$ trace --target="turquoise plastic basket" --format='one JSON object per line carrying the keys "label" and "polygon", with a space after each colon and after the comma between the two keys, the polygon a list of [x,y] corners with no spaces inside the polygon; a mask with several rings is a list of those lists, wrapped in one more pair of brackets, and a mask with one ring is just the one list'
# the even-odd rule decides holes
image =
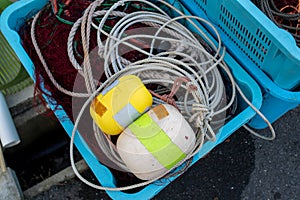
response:
{"label": "turquoise plastic basket", "polygon": [[[217,28],[222,38],[223,42],[233,57],[251,74],[261,87],[263,92],[263,103],[261,109],[262,113],[268,118],[270,122],[274,122],[288,111],[298,106],[300,103],[299,80],[300,82],[300,51],[296,44],[294,39],[291,34],[284,30],[279,28],[249,0],[188,0],[190,1],[180,0],[191,13],[210,20]],[[251,121],[248,125],[258,129],[266,128],[267,124],[257,115]]]}
{"label": "turquoise plastic basket", "polygon": [[[30,75],[34,79],[34,64],[22,46],[20,37],[18,33],[19,28],[24,24],[27,19],[31,17],[47,3],[47,0],[28,0],[18,2],[6,9],[0,19],[1,30],[16,53]],[[193,164],[227,138],[235,131],[250,120],[256,113],[247,105],[241,103],[237,106],[240,112],[223,126],[219,133],[218,132],[216,142],[206,142],[201,150],[193,159]],[[90,149],[87,142],[86,143],[79,133],[75,138],[75,144],[82,156],[97,178],[101,185],[109,187],[116,187],[116,183],[115,178],[109,169],[100,163]],[[237,82],[254,106],[260,108],[262,101],[262,95],[258,85],[229,54],[226,54],[225,59],[226,62],[229,66]],[[114,199],[150,199],[158,193],[177,177],[177,176],[164,180],[164,179],[149,185],[137,192],[133,193],[129,193],[118,191],[107,191],[107,194]],[[63,109],[55,109],[54,111],[57,117],[66,131],[70,136],[73,129],[73,123],[69,119]],[[48,102],[53,110],[55,106]],[[173,4],[179,6],[181,5],[175,4]],[[183,10],[187,13],[187,10]],[[204,28],[202,29],[206,32]]]}
{"label": "turquoise plastic basket", "polygon": [[[32,81],[23,67],[19,61],[17,57],[4,37],[2,33],[0,33],[0,48],[1,46],[0,55],[0,91],[5,95],[10,95],[15,93],[19,91],[32,84]],[[12,1],[8,0],[1,0],[0,3],[0,16],[2,12],[7,6],[8,6],[13,3]]]}

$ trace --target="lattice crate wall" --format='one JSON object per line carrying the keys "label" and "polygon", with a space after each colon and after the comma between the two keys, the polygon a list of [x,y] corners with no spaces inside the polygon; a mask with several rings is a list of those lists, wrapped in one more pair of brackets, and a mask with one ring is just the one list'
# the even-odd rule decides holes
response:
{"label": "lattice crate wall", "polygon": [[[300,72],[300,51],[291,35],[286,31],[279,28],[253,4],[248,0],[194,0],[188,1],[180,0],[192,14],[208,18],[218,28],[223,42],[231,54],[256,80],[260,85],[264,93],[264,98],[261,110],[272,123],[279,118],[286,112],[294,108],[300,104],[300,94],[299,90]],[[249,124],[255,128],[263,128],[267,127],[266,123],[257,116]],[[283,105],[274,109],[274,105],[278,103]]]}

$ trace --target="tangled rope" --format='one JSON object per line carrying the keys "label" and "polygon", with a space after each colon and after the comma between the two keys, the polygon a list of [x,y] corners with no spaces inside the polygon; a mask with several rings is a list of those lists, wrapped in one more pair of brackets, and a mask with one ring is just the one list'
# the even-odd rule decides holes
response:
{"label": "tangled rope", "polygon": [[[159,2],[179,15],[171,19],[168,13],[155,4],[145,0],[122,0],[115,3],[107,10],[97,10],[105,0],[96,0],[86,9],[82,17],[75,22],[69,34],[67,49],[70,60],[73,66],[84,79],[87,91],[86,93],[79,93],[67,90],[57,82],[50,71],[35,39],[35,27],[38,13],[33,21],[31,32],[33,43],[41,62],[53,84],[62,92],[73,97],[87,97],[75,121],[71,139],[70,152],[71,164],[75,173],[83,182],[92,187],[104,190],[126,190],[144,186],[171,174],[179,166],[189,161],[202,147],[205,141],[215,141],[218,130],[225,122],[227,110],[235,104],[236,90],[246,99],[242,92],[236,84],[230,71],[223,59],[226,51],[222,46],[220,37],[216,29],[207,20],[194,16],[186,16],[182,12],[166,2],[161,0]],[[129,186],[116,188],[102,187],[89,182],[80,175],[75,166],[73,156],[73,142],[81,119],[86,109],[97,95],[120,77],[128,74],[138,75],[147,87],[156,86],[152,90],[154,105],[166,102],[171,103],[176,106],[191,125],[196,134],[196,143],[191,152],[181,161],[166,173],[152,180]],[[99,149],[104,155],[122,171],[130,172],[120,157],[110,136],[103,134],[93,122],[93,131],[98,143]],[[97,30],[97,49],[98,57],[104,62],[103,67],[106,80],[102,81],[93,72],[91,61],[90,41],[91,29]],[[84,55],[83,63],[79,63],[74,56],[74,35],[80,31]],[[131,2],[142,3],[148,7],[150,11],[140,11],[132,13],[126,13],[117,9]],[[216,46],[202,30],[197,26],[198,22],[207,24],[216,33],[218,45]],[[106,20],[112,17],[121,18],[108,32],[105,26]],[[224,85],[223,76],[227,77],[231,92],[230,96],[226,98],[226,89]],[[143,59],[127,59],[126,54],[133,51]],[[136,32],[129,28],[138,24],[143,24],[143,29]],[[178,22],[182,20],[195,30],[196,34]],[[275,134],[271,127],[273,139]],[[214,118],[219,120],[214,124]],[[260,113],[253,105],[253,109]],[[103,163],[107,162],[98,158]],[[196,35],[201,37],[200,41]],[[165,88],[172,88],[170,91]],[[247,103],[252,104],[247,99]]]}
{"label": "tangled rope", "polygon": [[298,0],[287,0],[279,2],[280,1],[277,2],[273,0],[253,0],[254,3],[276,24],[281,28],[282,28],[288,31],[292,34],[295,39],[298,46],[300,46],[300,1]]}

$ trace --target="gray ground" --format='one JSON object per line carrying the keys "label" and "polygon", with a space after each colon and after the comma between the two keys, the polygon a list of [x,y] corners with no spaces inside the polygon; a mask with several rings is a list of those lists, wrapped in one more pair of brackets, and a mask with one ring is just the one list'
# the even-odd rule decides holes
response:
{"label": "gray ground", "polygon": [[[152,199],[182,199],[241,200],[239,199],[248,200],[295,200],[300,199],[300,161],[299,157],[300,147],[300,106],[288,113],[274,124],[277,134],[277,138],[271,142],[262,140],[251,135],[241,128],[236,132],[225,142],[216,148],[207,156],[191,167],[188,171],[173,182],[156,196]],[[70,181],[52,187],[49,191],[42,193],[34,198],[34,200],[63,199],[110,199],[105,192],[95,190],[88,187],[75,178]],[[92,179],[94,179],[89,171],[84,174]],[[267,133],[267,129],[260,132]]]}

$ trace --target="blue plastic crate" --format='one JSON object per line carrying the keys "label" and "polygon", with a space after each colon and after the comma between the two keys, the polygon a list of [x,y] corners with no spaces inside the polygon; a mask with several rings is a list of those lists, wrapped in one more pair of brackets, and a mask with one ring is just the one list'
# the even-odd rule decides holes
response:
{"label": "blue plastic crate", "polygon": [[[288,111],[296,107],[300,104],[300,83],[300,51],[296,44],[294,39],[291,34],[284,30],[279,28],[249,0],[192,0],[188,1],[182,0],[181,1],[191,13],[210,20],[217,28],[221,36],[223,42],[233,57],[252,75],[262,88],[263,94],[263,103],[261,109],[262,113],[268,118],[271,123],[275,121]],[[251,121],[248,125],[258,129],[266,128],[267,124],[257,115]]]}
{"label": "blue plastic crate", "polygon": [[[4,12],[0,20],[1,30],[16,53],[30,75],[34,80],[34,65],[26,52],[22,46],[20,37],[18,31],[21,25],[24,24],[27,19],[31,17],[47,3],[47,0],[27,0],[15,3],[7,9]],[[243,104],[239,104],[239,113],[224,125],[218,134],[216,142],[206,142],[201,150],[193,159],[193,164],[222,142],[234,132],[251,119],[256,113],[247,105]],[[82,156],[97,178],[101,185],[109,187],[116,187],[115,178],[109,169],[98,161],[80,134],[77,134],[75,140],[75,144]],[[237,82],[245,94],[256,108],[260,108],[262,101],[262,95],[258,85],[229,54],[226,54],[225,59],[226,62],[229,66]],[[107,191],[109,196],[114,199],[150,199],[158,193],[177,177],[177,176],[151,184],[135,193],[129,193],[118,191]],[[63,109],[55,109],[54,111],[57,117],[66,131],[70,136],[74,126]],[[53,110],[55,106],[48,102]]]}
{"label": "blue plastic crate", "polygon": [[215,23],[226,36],[226,40],[230,40],[232,43],[231,45],[237,46],[244,56],[261,69],[281,88],[289,90],[296,88],[300,85],[300,50],[297,46],[294,39],[291,34],[284,30],[279,28],[266,16],[249,0],[193,0],[189,1],[181,0],[193,14],[204,15],[212,22]]}

